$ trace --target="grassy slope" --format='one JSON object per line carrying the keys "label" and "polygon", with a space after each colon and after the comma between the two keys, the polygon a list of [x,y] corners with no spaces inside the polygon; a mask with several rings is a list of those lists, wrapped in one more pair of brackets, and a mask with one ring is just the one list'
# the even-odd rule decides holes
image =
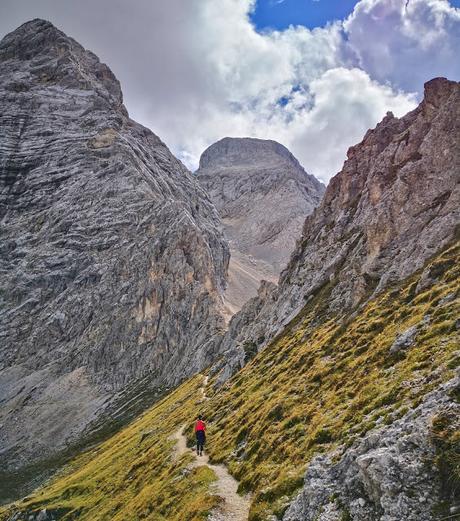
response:
{"label": "grassy slope", "polygon": [[[460,265],[458,261],[460,249],[459,244],[432,261],[431,271],[440,279],[436,285],[416,295],[414,290],[421,273],[413,276],[399,288],[392,288],[366,305],[355,318],[340,324],[331,319],[316,328],[314,324],[321,312],[321,297],[305,310],[301,319],[233,378],[225,389],[217,392],[207,406],[206,415],[213,421],[210,431],[212,460],[226,462],[244,490],[255,491],[250,520],[266,519],[268,512],[281,512],[289,496],[300,486],[307,463],[315,453],[328,450],[340,443],[348,444],[381,422],[389,423],[417,404],[424,394],[453,376],[453,368],[458,365],[459,334],[455,321],[460,315],[459,285]],[[391,356],[389,350],[397,334],[422,321],[427,314],[431,323],[418,335],[411,349]],[[447,294],[456,299],[442,303]]]}
{"label": "grassy slope", "polygon": [[[331,288],[326,287],[281,337],[277,339],[214,395],[208,388],[210,400],[201,405],[210,421],[209,448],[213,461],[223,461],[240,481],[242,489],[255,492],[250,520],[265,520],[270,512],[281,513],[287,501],[301,485],[307,463],[315,453],[332,449],[339,444],[347,444],[382,422],[391,422],[420,401],[424,394],[452,376],[459,359],[454,353],[459,344],[456,322],[460,310],[459,291],[459,244],[431,261],[431,272],[439,280],[434,286],[416,295],[414,290],[421,274],[416,274],[398,288],[392,288],[369,303],[353,318],[341,323],[321,316],[323,302]],[[104,443],[74,460],[70,468],[20,506],[35,511],[44,507],[66,511],[68,520],[78,511],[81,520],[200,520],[219,501],[208,489],[215,476],[203,466],[184,476],[189,456],[176,462],[172,459],[173,443],[168,437],[183,423],[190,423],[198,408],[200,377],[196,377],[178,388],[125,429]],[[429,325],[421,330],[410,350],[394,355],[388,353],[397,333],[422,321],[426,314],[430,316]],[[154,431],[141,442],[142,432]]]}
{"label": "grassy slope", "polygon": [[[50,485],[38,491],[20,504],[21,510],[36,511],[46,507],[60,514],[62,519],[101,520],[123,521],[133,519],[146,519],[154,521],[198,521],[206,518],[207,513],[221,501],[207,490],[216,477],[207,466],[184,471],[192,456],[186,456],[177,461],[174,457],[174,441],[169,438],[185,421],[195,416],[201,396],[199,389],[203,378],[198,376],[184,384],[146,412],[130,425],[104,443],[76,458],[64,472],[56,477]],[[5,512],[18,510],[14,507],[0,510],[0,519],[7,519]]]}

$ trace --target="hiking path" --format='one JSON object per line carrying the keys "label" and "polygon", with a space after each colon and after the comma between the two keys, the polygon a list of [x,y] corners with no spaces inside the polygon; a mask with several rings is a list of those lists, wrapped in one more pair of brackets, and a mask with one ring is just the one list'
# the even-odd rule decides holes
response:
{"label": "hiking path", "polygon": [[[222,505],[210,515],[209,521],[248,521],[250,501],[250,496],[243,496],[237,493],[238,483],[229,473],[227,469],[224,465],[218,465],[210,464],[208,455],[206,454],[199,456],[193,451],[187,447],[186,440],[184,433],[185,425],[182,425],[173,436],[177,443],[175,450],[175,457],[179,458],[186,453],[190,453],[194,454],[195,458],[190,467],[196,467],[205,465],[215,472],[217,480],[214,484],[215,493],[223,499]],[[203,400],[207,399],[205,391],[208,380],[205,376],[201,390]]]}

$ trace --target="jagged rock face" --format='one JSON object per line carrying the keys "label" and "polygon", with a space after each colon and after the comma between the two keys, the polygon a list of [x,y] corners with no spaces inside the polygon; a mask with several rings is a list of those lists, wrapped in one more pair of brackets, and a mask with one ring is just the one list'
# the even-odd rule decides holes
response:
{"label": "jagged rock face", "polygon": [[255,296],[261,279],[276,282],[280,272],[286,265],[300,235],[305,219],[319,203],[325,189],[324,185],[306,172],[292,154],[282,145],[274,141],[249,138],[225,138],[207,148],[200,158],[200,166],[196,174],[200,183],[205,189],[218,210],[231,246],[231,257],[229,269],[229,286],[225,295],[231,312],[237,311],[248,298]]}
{"label": "jagged rock face", "polygon": [[331,278],[337,280],[330,301],[330,309],[351,308],[367,296],[382,289],[392,282],[401,280],[423,266],[428,259],[453,239],[460,221],[460,148],[460,84],[439,78],[425,84],[425,97],[417,109],[400,119],[394,118],[390,112],[375,129],[368,132],[361,143],[349,149],[348,158],[340,174],[332,179],[321,205],[316,214],[306,221],[300,246],[294,253],[290,264],[283,276],[283,283],[300,284],[304,291],[302,297],[311,295],[318,287]]}
{"label": "jagged rock face", "polygon": [[[236,318],[240,327],[230,329],[223,341],[229,351],[228,358],[238,367],[243,357],[241,346],[243,342],[254,342],[261,348],[275,335],[322,289],[329,288],[327,309],[334,314],[348,313],[363,301],[393,282],[401,280],[423,266],[429,258],[452,240],[458,232],[460,220],[460,83],[438,78],[426,83],[424,100],[416,109],[399,120],[389,113],[374,130],[369,130],[361,143],[349,149],[348,158],[341,172],[331,180],[320,206],[306,219],[301,240],[294,251],[287,267],[280,276],[279,287],[248,302]],[[232,373],[228,366],[224,374]]]}
{"label": "jagged rock face", "polygon": [[433,423],[444,422],[443,428],[455,433],[460,427],[460,406],[453,398],[453,393],[458,393],[460,385],[458,377],[426,396],[423,403],[392,424],[374,429],[350,447],[337,454],[317,456],[310,463],[305,476],[304,488],[291,504],[283,517],[283,521],[341,521],[348,518],[357,521],[431,521],[441,502],[449,499],[448,482],[451,476],[443,475],[434,464],[438,448],[436,444],[436,434],[433,430]]}
{"label": "jagged rock face", "polygon": [[[25,462],[48,455],[79,434],[110,394],[145,376],[161,385],[170,385],[208,365],[215,356],[215,338],[223,323],[219,310],[229,255],[217,212],[196,180],[151,131],[130,120],[122,102],[121,86],[107,66],[48,22],[35,19],[5,37],[0,44],[0,284],[0,349],[1,441],[3,462]],[[22,452],[14,454],[16,445]]]}

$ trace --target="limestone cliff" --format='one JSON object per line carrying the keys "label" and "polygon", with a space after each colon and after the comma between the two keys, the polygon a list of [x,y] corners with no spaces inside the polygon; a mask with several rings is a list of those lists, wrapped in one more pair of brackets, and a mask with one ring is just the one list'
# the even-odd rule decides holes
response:
{"label": "limestone cliff", "polygon": [[342,171],[332,179],[320,205],[306,220],[301,238],[280,278],[279,285],[248,302],[233,320],[223,342],[232,363],[227,365],[222,376],[223,380],[244,361],[243,343],[250,343],[260,350],[295,317],[306,304],[322,291],[327,290],[326,308],[330,314],[346,314],[357,308],[361,303],[391,284],[402,280],[421,267],[457,235],[460,217],[460,83],[437,77],[426,84],[424,99],[416,109],[399,120],[390,113],[374,129],[367,132],[362,142],[350,148]]}
{"label": "limestone cliff", "polygon": [[195,179],[153,132],[131,120],[123,104],[120,84],[106,65],[47,21],[32,20],[5,37],[0,44],[0,412],[3,483],[7,484],[10,469],[18,476],[22,467],[48,457],[73,443],[93,420],[106,408],[112,396],[144,377],[142,388],[172,385],[208,365],[215,357],[215,336],[223,324],[219,309],[229,255],[216,211]]}

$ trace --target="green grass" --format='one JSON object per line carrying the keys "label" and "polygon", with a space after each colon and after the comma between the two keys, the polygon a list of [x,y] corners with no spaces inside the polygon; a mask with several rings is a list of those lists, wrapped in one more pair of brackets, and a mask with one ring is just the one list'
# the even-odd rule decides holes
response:
{"label": "green grass", "polygon": [[[389,424],[420,403],[426,393],[452,377],[459,363],[459,333],[456,322],[460,314],[459,284],[460,266],[458,261],[460,249],[458,244],[431,261],[431,270],[438,279],[436,284],[417,295],[415,291],[420,273],[374,298],[351,317],[330,318],[324,314],[324,300],[332,287],[325,286],[283,333],[219,390],[208,385],[209,400],[199,404],[201,377],[194,377],[151,408],[130,425],[96,448],[81,455],[48,485],[37,491],[33,497],[19,504],[21,509],[36,511],[44,507],[62,512],[62,519],[71,519],[77,512],[81,520],[201,520],[220,500],[209,491],[215,477],[209,469],[201,467],[184,474],[191,455],[175,461],[170,436],[181,424],[188,424],[187,433],[191,441],[193,420],[199,406],[209,420],[208,447],[213,462],[223,462],[240,482],[240,490],[253,492],[250,521],[264,521],[271,512],[281,516],[289,500],[301,487],[305,470],[312,456],[343,444],[348,445],[377,425]],[[451,418],[440,418],[433,423],[433,442],[437,448],[436,463],[443,477],[446,496],[458,493],[458,431],[453,430]],[[422,322],[428,314],[431,321],[419,331],[411,348],[392,355],[389,351],[398,333]],[[153,431],[141,441],[142,432]]]}
{"label": "green grass", "polygon": [[[307,464],[314,454],[330,450],[338,444],[349,444],[380,423],[390,423],[418,404],[424,395],[452,376],[458,364],[459,333],[455,325],[460,314],[458,244],[432,261],[432,271],[436,271],[438,283],[417,295],[413,292],[421,273],[413,276],[400,287],[392,288],[371,301],[352,319],[329,319],[319,326],[315,326],[322,311],[322,299],[316,299],[286,333],[269,346],[213,396],[206,406],[205,412],[212,421],[209,436],[212,441],[209,448],[213,461],[226,463],[240,483],[241,490],[255,493],[250,517],[252,521],[263,520],[300,487]],[[422,321],[426,315],[430,315],[430,324],[420,331],[410,349],[391,356],[389,350],[397,334]],[[448,294],[452,300],[441,303]]]}
{"label": "green grass", "polygon": [[196,415],[201,397],[199,389],[203,377],[198,376],[184,384],[146,412],[130,425],[104,443],[78,457],[48,485],[17,505],[0,510],[0,519],[7,519],[7,513],[20,509],[29,512],[36,512],[44,508],[59,513],[61,519],[100,520],[122,521],[144,519],[158,521],[198,521],[206,518],[208,512],[220,502],[220,498],[210,493],[209,489],[216,475],[206,466],[186,470],[193,456],[186,455],[176,461],[174,457],[174,441],[169,438],[185,421]]}

